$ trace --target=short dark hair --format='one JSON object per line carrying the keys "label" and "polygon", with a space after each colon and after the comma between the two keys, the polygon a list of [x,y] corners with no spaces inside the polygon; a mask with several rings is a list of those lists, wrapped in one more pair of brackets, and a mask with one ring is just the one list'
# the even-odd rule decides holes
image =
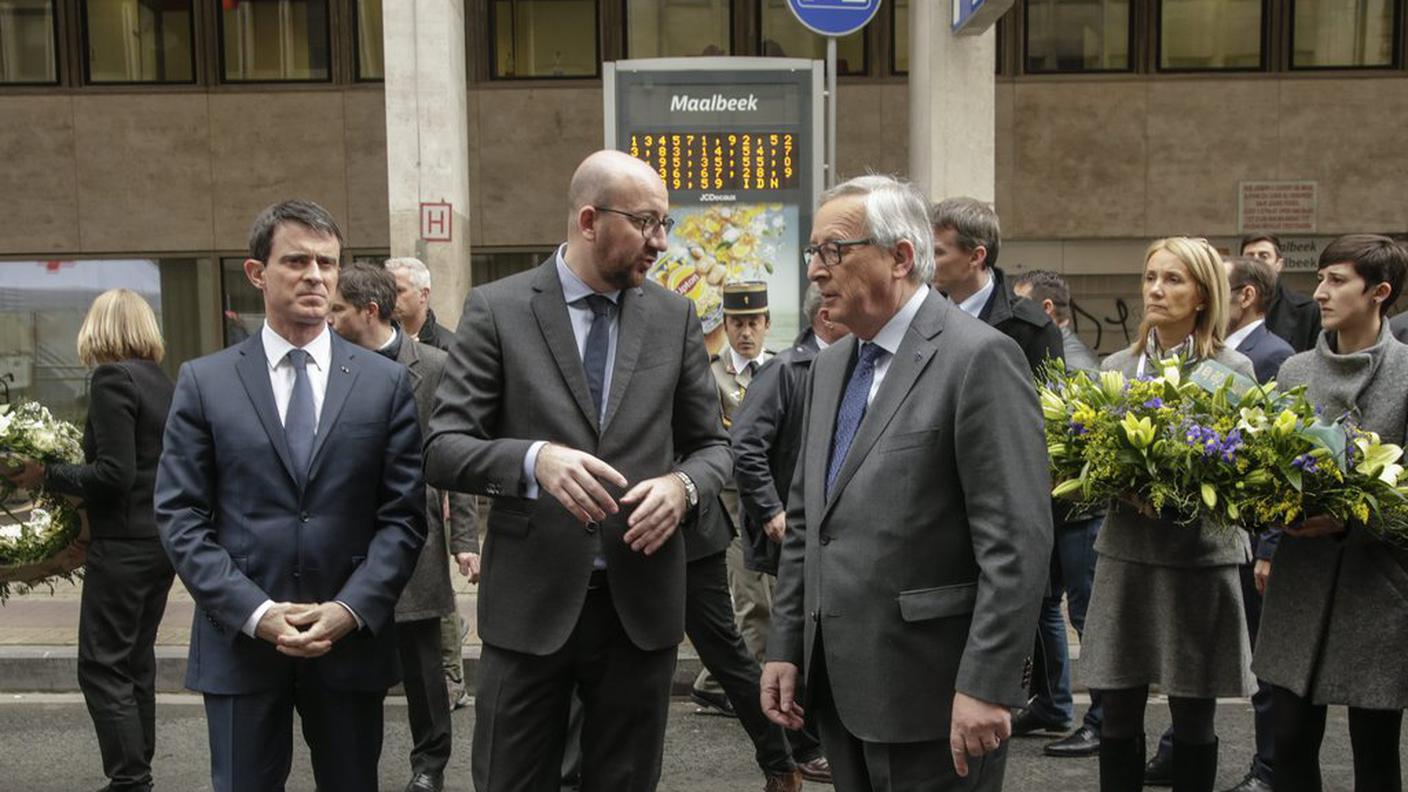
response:
{"label": "short dark hair", "polygon": [[1232,291],[1236,291],[1249,285],[1253,287],[1257,294],[1257,309],[1264,314],[1267,309],[1269,300],[1276,287],[1278,278],[1270,264],[1259,258],[1251,256],[1230,256],[1223,260],[1229,265],[1229,286]]}
{"label": "short dark hair", "polygon": [[991,268],[997,264],[1000,242],[1000,225],[999,218],[992,204],[969,197],[952,197],[939,202],[931,207],[931,223],[935,230],[950,229],[955,231],[958,244],[967,252],[971,252],[981,245],[986,251],[984,266]]}
{"label": "short dark hair", "polygon": [[1068,283],[1060,274],[1047,270],[1032,270],[1020,274],[1013,279],[1013,286],[1025,285],[1030,288],[1029,298],[1039,305],[1049,299],[1053,306],[1053,311],[1058,321],[1064,322],[1070,318],[1070,292]]}
{"label": "short dark hair", "polygon": [[1405,272],[1408,268],[1408,251],[1388,237],[1376,234],[1348,234],[1335,239],[1320,254],[1317,271],[1338,263],[1349,263],[1366,284],[1366,291],[1382,283],[1387,283],[1391,286],[1389,296],[1379,307],[1381,315],[1386,313],[1401,293]]}
{"label": "short dark hair", "polygon": [[383,322],[389,322],[396,302],[397,290],[395,277],[386,269],[363,262],[354,262],[341,268],[338,280],[338,291],[344,301],[359,311],[363,310],[373,303],[378,307],[378,318]]}
{"label": "short dark hair", "polygon": [[1264,232],[1252,232],[1243,236],[1238,250],[1239,254],[1243,253],[1248,246],[1257,242],[1269,242],[1275,250],[1277,257],[1282,257],[1282,245],[1278,237],[1272,234]]}
{"label": "short dark hair", "polygon": [[334,236],[341,247],[345,247],[344,238],[336,222],[324,208],[314,202],[300,199],[295,199],[272,204],[261,211],[254,221],[249,237],[249,253],[251,259],[267,262],[272,246],[272,239],[279,225],[285,223],[296,223],[316,232]]}

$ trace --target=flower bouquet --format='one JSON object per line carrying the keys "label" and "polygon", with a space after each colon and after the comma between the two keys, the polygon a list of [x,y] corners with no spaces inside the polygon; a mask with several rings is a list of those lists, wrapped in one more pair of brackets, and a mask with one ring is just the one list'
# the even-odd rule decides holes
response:
{"label": "flower bouquet", "polygon": [[1180,523],[1256,530],[1299,521],[1310,515],[1327,514],[1346,522],[1359,521],[1385,538],[1408,542],[1408,478],[1400,461],[1404,450],[1358,428],[1349,416],[1326,421],[1304,396],[1304,387],[1282,392],[1272,382],[1262,387],[1212,360],[1189,365],[1174,357],[1151,367],[1152,375],[1130,379],[1118,372],[1068,373],[1058,361],[1047,368],[1040,394],[1054,485],[1053,496],[1077,502],[1079,508],[1098,508],[1120,499]]}
{"label": "flower bouquet", "polygon": [[[27,587],[58,577],[69,579],[83,562],[87,543],[87,515],[72,498],[40,490],[26,493],[16,488],[6,477],[0,477],[0,603],[7,599],[12,584]],[[44,407],[33,401],[15,405],[0,405],[0,465],[12,465],[16,456],[33,458],[45,463],[75,464],[83,461],[80,431],[71,423],[57,419]]]}

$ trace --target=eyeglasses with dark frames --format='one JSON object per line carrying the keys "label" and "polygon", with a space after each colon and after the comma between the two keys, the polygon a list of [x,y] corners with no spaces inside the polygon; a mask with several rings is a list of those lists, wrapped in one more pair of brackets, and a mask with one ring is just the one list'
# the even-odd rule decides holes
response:
{"label": "eyeglasses with dark frames", "polygon": [[854,240],[834,240],[815,245],[810,245],[803,250],[803,265],[808,266],[813,259],[819,255],[823,266],[830,268],[837,266],[841,263],[846,250],[853,247],[875,244],[875,238],[868,237]]}
{"label": "eyeglasses with dark frames", "polygon": [[667,236],[677,221],[668,216],[658,217],[648,214],[637,214],[613,208],[601,206],[592,206],[597,211],[619,215],[628,219],[642,234],[645,239],[650,239],[655,233],[657,229],[662,229]]}

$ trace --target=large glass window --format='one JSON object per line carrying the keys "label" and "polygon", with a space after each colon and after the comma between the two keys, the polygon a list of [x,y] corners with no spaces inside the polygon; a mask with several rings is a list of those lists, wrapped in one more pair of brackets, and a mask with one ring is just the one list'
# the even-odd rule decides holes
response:
{"label": "large glass window", "polygon": [[53,0],[0,0],[0,83],[57,83]]}
{"label": "large glass window", "polygon": [[1293,14],[1293,47],[1290,64],[1294,68],[1361,67],[1392,67],[1394,56],[1395,4],[1392,0],[1295,0]]}
{"label": "large glass window", "polygon": [[1027,0],[1025,8],[1026,46],[1025,55],[1025,72],[1032,73],[1124,71],[1130,69],[1130,0]]}
{"label": "large glass window", "polygon": [[384,48],[382,16],[383,12],[383,0],[358,0],[356,4],[356,28],[357,40],[356,61],[357,75],[359,80],[384,80]]}
{"label": "large glass window", "polygon": [[1260,68],[1263,62],[1263,0],[1160,0],[1159,69],[1164,70],[1252,70]]}
{"label": "large glass window", "polygon": [[[762,56],[816,59],[824,59],[826,54],[826,38],[803,26],[796,18],[788,6],[787,0],[761,0],[761,46],[759,51]],[[837,74],[864,74],[866,70],[866,46],[863,30],[837,40]]]}
{"label": "large glass window", "polygon": [[326,81],[330,75],[329,29],[327,0],[222,0],[221,12],[223,76],[226,81]]}
{"label": "large glass window", "polygon": [[76,345],[78,331],[96,295],[113,288],[129,288],[146,299],[156,314],[168,350],[162,365],[173,377],[182,362],[200,354],[198,259],[159,259],[67,260],[0,261],[0,384],[0,400],[30,399],[43,403],[61,417],[81,424],[86,415],[90,370],[79,361]]}
{"label": "large glass window", "polygon": [[471,255],[471,268],[472,285],[478,286],[534,268],[555,252],[551,248],[539,250],[520,251],[476,252]]}
{"label": "large glass window", "polygon": [[491,6],[494,56],[494,76],[501,78],[591,77],[598,75],[598,29],[596,0],[494,0]]}
{"label": "large glass window", "polygon": [[188,82],[193,80],[192,27],[192,0],[84,0],[84,27],[87,44],[87,81],[94,83]]}
{"label": "large glass window", "polygon": [[730,0],[628,0],[626,14],[627,56],[633,58],[660,57],[676,57],[732,54]]}

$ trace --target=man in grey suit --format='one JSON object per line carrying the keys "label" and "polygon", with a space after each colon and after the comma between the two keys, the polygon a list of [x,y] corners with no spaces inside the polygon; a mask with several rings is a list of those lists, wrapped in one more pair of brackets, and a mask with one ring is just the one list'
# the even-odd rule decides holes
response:
{"label": "man in grey suit", "polygon": [[788,527],[781,558],[773,629],[762,684],[764,708],[775,721],[795,729],[804,721],[798,696],[805,668],[805,711],[817,724],[840,792],[1001,788],[1012,709],[1025,703],[1024,684],[1052,543],[1048,472],[1041,417],[1027,362],[1015,341],[959,309],[927,286],[934,269],[927,200],[915,188],[889,177],[865,175],[824,192],[807,249],[808,275],[821,289],[824,309],[854,334],[818,354],[806,392],[805,438],[788,503]]}
{"label": "man in grey suit", "polygon": [[658,782],[670,683],[684,627],[685,548],[676,528],[692,508],[717,496],[732,463],[701,329],[692,303],[644,278],[667,244],[669,196],[651,167],[621,152],[602,151],[589,156],[574,173],[568,193],[568,241],[537,269],[476,288],[470,293],[439,393],[426,449],[428,482],[441,488],[493,497],[484,546],[478,625],[483,644],[479,670],[472,775],[479,791],[556,789],[574,685],[583,701],[581,788],[587,792],[653,790]]}
{"label": "man in grey suit", "polygon": [[[473,496],[457,493],[449,494],[450,519],[447,532],[444,495],[434,488],[426,488],[427,539],[413,573],[396,605],[395,615],[408,717],[413,743],[410,755],[412,777],[405,792],[440,792],[444,785],[444,772],[452,752],[451,703],[441,668],[441,618],[455,613],[455,597],[450,578],[446,539],[462,574],[477,583],[479,572],[476,515]],[[390,317],[397,298],[397,281],[387,269],[357,262],[342,269],[329,311],[329,323],[340,337],[406,366],[414,392],[418,417],[423,428],[428,424],[436,390],[442,378],[447,354],[406,334]]]}

